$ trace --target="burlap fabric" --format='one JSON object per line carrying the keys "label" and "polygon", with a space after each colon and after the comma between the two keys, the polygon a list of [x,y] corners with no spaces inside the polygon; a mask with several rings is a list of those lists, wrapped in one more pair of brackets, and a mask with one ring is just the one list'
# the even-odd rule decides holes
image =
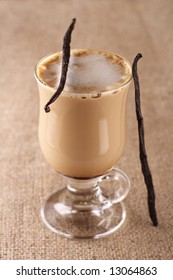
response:
{"label": "burlap fabric", "polygon": [[[129,0],[118,1],[112,0],[91,0],[85,1],[75,0],[71,1],[49,0],[26,1],[18,0],[0,0],[0,63],[1,67],[0,82],[0,185],[0,259],[173,259],[173,137],[173,81],[172,77],[173,65],[173,35],[172,31],[173,21],[173,4],[172,0],[133,1]],[[33,74],[35,63],[43,56],[61,49],[63,35],[73,16],[77,17],[77,22],[72,41],[72,48],[98,48],[116,52],[125,57],[132,62],[135,55],[140,52],[144,55],[139,64],[139,72],[141,83],[142,97],[142,107],[145,123],[146,147],[155,185],[159,223],[159,227],[153,227],[148,216],[146,197],[146,189],[141,172],[138,154],[138,140],[134,101],[134,88],[132,83],[128,98],[128,135],[126,148],[118,166],[127,173],[131,181],[131,190],[126,200],[127,218],[121,229],[108,237],[100,240],[75,241],[67,240],[58,236],[51,232],[43,225],[39,214],[40,208],[45,198],[56,189],[56,185],[61,182],[61,178],[48,166],[41,153],[38,142],[37,133],[39,100],[37,88]]]}

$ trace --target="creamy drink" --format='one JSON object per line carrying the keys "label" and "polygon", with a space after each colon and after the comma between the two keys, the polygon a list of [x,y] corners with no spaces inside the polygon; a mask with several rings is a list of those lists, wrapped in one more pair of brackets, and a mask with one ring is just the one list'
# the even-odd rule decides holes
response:
{"label": "creamy drink", "polygon": [[90,49],[81,49],[77,50],[71,50],[71,54],[66,83],[64,90],[59,97],[51,106],[51,110],[48,114],[44,110],[45,105],[54,93],[59,83],[59,79],[61,75],[61,63],[62,53],[53,54],[42,59],[36,66],[36,77],[38,83],[40,98],[39,138],[41,149],[48,163],[52,167],[58,172],[69,177],[82,178],[89,178],[101,175],[110,169],[119,159],[122,153],[124,147],[126,135],[126,99],[131,77],[131,66],[125,59],[115,54],[103,51]]}

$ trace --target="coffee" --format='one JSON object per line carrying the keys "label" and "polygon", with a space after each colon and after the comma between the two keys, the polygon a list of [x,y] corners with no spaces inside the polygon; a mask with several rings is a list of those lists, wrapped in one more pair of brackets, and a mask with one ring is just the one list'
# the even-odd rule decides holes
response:
{"label": "coffee", "polygon": [[61,73],[61,63],[62,53],[54,54],[43,59],[37,64],[36,71],[40,97],[39,139],[42,151],[49,164],[58,172],[71,177],[82,178],[86,178],[98,176],[110,169],[119,159],[122,153],[124,147],[126,135],[126,101],[127,93],[131,77],[131,66],[126,60],[117,55],[103,51],[97,50],[84,49],[82,50],[72,50],[70,60],[66,83],[64,90],[59,97],[51,106],[51,111],[45,114],[44,107],[58,86]]}

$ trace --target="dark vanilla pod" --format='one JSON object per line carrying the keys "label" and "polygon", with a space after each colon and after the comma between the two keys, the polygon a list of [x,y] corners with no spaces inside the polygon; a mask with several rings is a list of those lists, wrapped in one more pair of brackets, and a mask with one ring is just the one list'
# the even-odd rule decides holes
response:
{"label": "dark vanilla pod", "polygon": [[149,214],[151,219],[154,226],[158,226],[157,212],[156,214],[155,203],[155,194],[152,176],[149,166],[147,156],[145,145],[144,130],[144,122],[141,110],[140,93],[140,87],[138,74],[137,70],[137,66],[138,60],[143,56],[139,53],[138,53],[135,58],[132,67],[132,73],[134,82],[135,90],[135,98],[136,110],[136,114],[138,125],[139,145],[139,152],[141,164],[141,167],[147,189],[148,197],[148,204]]}
{"label": "dark vanilla pod", "polygon": [[44,107],[46,113],[50,112],[50,108],[49,105],[53,103],[59,96],[63,90],[65,85],[67,74],[70,57],[70,51],[71,35],[75,25],[76,20],[75,17],[72,21],[72,22],[68,28],[65,34],[63,42],[63,49],[62,64],[62,68],[60,82],[58,87],[56,91]]}

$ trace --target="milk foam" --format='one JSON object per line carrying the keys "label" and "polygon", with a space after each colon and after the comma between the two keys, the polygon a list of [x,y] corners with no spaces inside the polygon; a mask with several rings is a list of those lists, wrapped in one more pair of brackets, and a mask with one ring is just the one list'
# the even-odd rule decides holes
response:
{"label": "milk foam", "polygon": [[[64,90],[72,92],[80,93],[87,92],[103,92],[118,87],[127,80],[128,80],[131,75],[129,66],[125,64],[124,60],[117,56],[112,54],[108,57],[107,53],[99,51],[92,50],[88,51],[77,50],[73,50],[71,53],[66,82]],[[41,67],[42,69],[40,72],[41,79],[47,84],[52,87],[57,88],[59,84],[59,82],[61,75],[61,57],[59,57],[54,60],[49,61],[45,61]]]}

